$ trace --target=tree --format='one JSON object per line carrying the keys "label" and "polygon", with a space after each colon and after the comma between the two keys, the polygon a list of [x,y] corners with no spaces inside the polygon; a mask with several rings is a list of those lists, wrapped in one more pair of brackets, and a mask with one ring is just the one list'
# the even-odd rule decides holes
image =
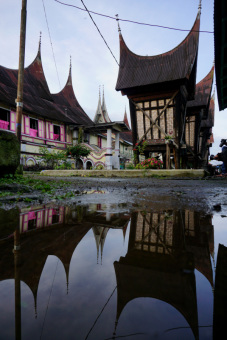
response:
{"label": "tree", "polygon": [[75,159],[77,165],[79,159],[85,157],[87,157],[90,153],[91,151],[86,146],[79,143],[74,146],[68,147],[66,152],[66,156],[70,156]]}

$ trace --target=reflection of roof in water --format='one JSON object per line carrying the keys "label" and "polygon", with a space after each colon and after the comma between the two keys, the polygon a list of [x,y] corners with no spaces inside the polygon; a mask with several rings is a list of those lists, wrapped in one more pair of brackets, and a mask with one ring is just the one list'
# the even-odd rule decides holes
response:
{"label": "reflection of roof in water", "polygon": [[[193,272],[188,273],[184,273],[181,267],[172,263],[172,269],[171,266],[171,261],[159,261],[159,258],[155,254],[142,252],[141,260],[139,266],[137,255],[142,251],[135,251],[134,254],[127,255],[118,262],[114,263],[117,282],[117,290],[118,294],[117,301],[117,320],[119,319],[122,312],[128,302],[140,297],[148,297],[161,300],[175,307],[185,318],[191,327],[195,337],[198,335],[198,326],[197,309],[196,292],[195,277]],[[152,262],[154,265],[154,269],[152,269]],[[136,264],[133,265],[134,259]]]}
{"label": "reflection of roof in water", "polygon": [[[28,285],[33,293],[35,300],[37,294],[39,281],[48,255],[54,255],[61,261],[65,269],[66,277],[66,282],[68,282],[68,278],[70,262],[74,251],[78,244],[92,226],[89,224],[80,224],[69,227],[61,225],[43,228],[30,233],[22,234],[21,237],[21,249],[18,254],[20,257],[20,279]],[[14,277],[14,255],[12,251],[13,247],[13,237],[0,246],[0,268],[1,266],[0,280],[13,279]]]}
{"label": "reflection of roof in water", "polygon": [[114,263],[117,282],[118,295],[117,306],[117,321],[128,302],[136,298],[143,297],[155,298],[164,301],[177,309],[185,317],[197,339],[198,334],[198,320],[197,311],[196,288],[194,272],[194,268],[198,269],[209,281],[213,285],[213,275],[210,257],[213,253],[214,238],[213,237],[213,229],[211,216],[202,216],[198,213],[191,211],[178,212],[170,211],[152,211],[132,213],[128,252],[125,257],[121,257],[119,261]]}
{"label": "reflection of roof in water", "polygon": [[[123,214],[112,214],[110,220],[106,222],[106,213],[89,212],[79,206],[75,210],[65,209],[64,223],[52,225],[34,229],[20,234],[21,250],[17,252],[17,256],[20,263],[20,280],[26,283],[32,291],[36,302],[39,281],[47,259],[48,255],[56,256],[61,262],[65,270],[66,278],[66,284],[68,285],[69,270],[71,259],[76,248],[79,243],[86,234],[92,227],[96,227],[99,219],[96,215],[100,215],[103,226],[102,228],[108,231],[110,227],[123,229],[131,216]],[[14,267],[13,240],[12,236],[0,242],[0,281],[9,279],[13,279],[15,274]],[[102,249],[103,249],[105,237],[102,243]],[[39,208],[45,209],[44,205]],[[36,209],[36,212],[41,211]]]}
{"label": "reflection of roof in water", "polygon": [[226,314],[227,306],[227,296],[226,292],[227,282],[227,247],[221,244],[219,244],[217,259],[216,274],[215,280],[214,301],[213,325],[213,339],[218,340],[223,338],[223,334],[225,334],[226,330],[227,312]]}

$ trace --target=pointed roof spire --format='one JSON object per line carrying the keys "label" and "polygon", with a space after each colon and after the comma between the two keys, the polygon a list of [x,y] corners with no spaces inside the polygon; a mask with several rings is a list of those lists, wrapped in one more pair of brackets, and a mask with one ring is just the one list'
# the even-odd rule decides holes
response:
{"label": "pointed roof spire", "polygon": [[102,117],[102,109],[101,100],[100,89],[100,85],[99,87],[99,97],[98,104],[94,119],[94,123],[102,123],[101,119]]}
{"label": "pointed roof spire", "polygon": [[41,44],[42,32],[40,31],[39,45],[39,53],[41,50]]}
{"label": "pointed roof spire", "polygon": [[125,110],[123,122],[125,123],[128,128],[130,128],[127,116],[126,108],[125,106]]}
{"label": "pointed roof spire", "polygon": [[118,14],[114,15],[116,16],[116,20],[118,25],[118,31],[120,35],[121,33],[121,29],[119,23],[119,19]]}
{"label": "pointed roof spire", "polygon": [[104,84],[103,86],[103,92],[102,105],[102,109],[105,123],[106,122],[111,122],[110,118],[109,117],[105,101],[104,92]]}
{"label": "pointed roof spire", "polygon": [[67,86],[69,83],[71,86],[72,82],[72,59],[70,55],[70,61],[69,70],[69,74],[67,82]]}
{"label": "pointed roof spire", "polygon": [[202,0],[199,0],[198,12],[199,11],[201,14],[202,4]]}
{"label": "pointed roof spire", "polygon": [[34,305],[35,313],[35,317],[37,320],[37,297],[35,297]]}
{"label": "pointed roof spire", "polygon": [[104,84],[103,86],[103,90],[102,105],[102,109],[104,116],[104,118],[106,122],[110,122],[110,120],[108,114],[106,105],[105,101],[104,92]]}

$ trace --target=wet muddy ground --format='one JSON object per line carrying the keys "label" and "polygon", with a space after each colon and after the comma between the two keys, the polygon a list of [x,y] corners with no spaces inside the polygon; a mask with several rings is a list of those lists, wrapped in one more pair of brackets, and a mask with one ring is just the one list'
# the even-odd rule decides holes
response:
{"label": "wet muddy ground", "polygon": [[[127,204],[127,208],[138,206],[146,208],[151,204],[160,208],[164,205],[168,209],[191,208],[198,211],[210,212],[215,211],[224,217],[227,215],[227,179],[218,177],[199,179],[176,179],[126,178],[102,178],[64,177],[45,177],[38,175],[27,175],[38,180],[42,180],[46,183],[53,181],[59,184],[54,195],[43,193],[37,190],[33,191],[29,191],[22,194],[15,192],[15,195],[1,197],[0,201],[2,209],[10,209],[14,207],[20,207],[37,204],[37,202],[44,204],[52,202],[56,204],[73,204],[75,203],[83,205],[97,202],[122,205]],[[60,183],[66,185],[60,187]],[[18,187],[16,191],[20,191]]]}

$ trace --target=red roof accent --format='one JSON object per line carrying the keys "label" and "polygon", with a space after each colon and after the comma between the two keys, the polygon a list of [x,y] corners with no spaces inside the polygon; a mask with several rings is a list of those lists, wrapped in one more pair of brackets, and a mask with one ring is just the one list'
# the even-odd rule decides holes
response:
{"label": "red roof accent", "polygon": [[209,103],[212,89],[213,81],[214,70],[214,66],[213,66],[208,74],[198,83],[196,85],[195,99],[190,101],[187,103],[187,107],[198,107],[205,106],[205,107],[209,106]]}
{"label": "red roof accent", "polygon": [[126,111],[125,110],[124,116],[124,120],[123,121],[130,130],[130,128],[128,120]]}
{"label": "red roof accent", "polygon": [[117,91],[135,87],[148,85],[183,79],[189,79],[191,73],[197,59],[198,43],[199,39],[200,17],[200,11],[199,11],[193,27],[185,39],[176,47],[170,51],[156,56],[143,56],[137,55],[130,51],[125,43],[121,33],[120,36],[120,64],[116,88]]}

